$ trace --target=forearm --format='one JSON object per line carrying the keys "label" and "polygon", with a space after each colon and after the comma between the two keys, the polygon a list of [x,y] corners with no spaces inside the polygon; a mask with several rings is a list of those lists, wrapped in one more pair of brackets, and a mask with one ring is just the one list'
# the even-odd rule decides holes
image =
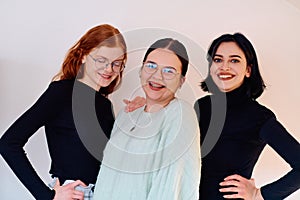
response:
{"label": "forearm", "polygon": [[278,180],[262,187],[261,188],[261,192],[264,199],[283,199],[285,198],[300,188],[300,170],[292,169],[294,170],[292,170],[284,176]]}
{"label": "forearm", "polygon": [[289,134],[285,128],[275,119],[271,119],[265,124],[260,132],[260,137],[264,140],[291,166],[292,170],[284,176],[277,180],[269,184],[262,187],[261,190],[262,196],[266,199],[282,199],[286,197],[294,192],[300,188],[300,145],[298,141]]}
{"label": "forearm", "polygon": [[30,192],[36,199],[46,199],[44,200],[50,199],[52,200],[55,192],[51,190],[51,189],[47,187],[37,174],[26,156],[24,151],[22,147],[21,149],[18,148],[7,146],[3,144],[4,140],[0,140],[1,152],[0,152],[2,156],[14,173],[22,183]]}

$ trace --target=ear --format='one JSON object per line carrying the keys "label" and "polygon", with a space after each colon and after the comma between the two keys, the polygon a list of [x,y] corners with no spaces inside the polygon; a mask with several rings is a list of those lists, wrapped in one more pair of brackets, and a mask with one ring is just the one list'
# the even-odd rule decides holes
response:
{"label": "ear", "polygon": [[86,57],[88,56],[84,55],[86,56],[83,56],[82,60],[82,64],[84,64],[86,61]]}
{"label": "ear", "polygon": [[246,76],[248,79],[251,75],[251,66],[247,66],[246,71],[245,77]]}
{"label": "ear", "polygon": [[180,89],[182,87],[183,83],[184,83],[186,78],[185,77],[181,77],[180,80]]}

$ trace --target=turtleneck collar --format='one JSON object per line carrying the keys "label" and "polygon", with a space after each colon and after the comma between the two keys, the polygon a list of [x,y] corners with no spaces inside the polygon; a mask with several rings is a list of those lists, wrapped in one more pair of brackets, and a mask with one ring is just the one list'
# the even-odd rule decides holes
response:
{"label": "turtleneck collar", "polygon": [[249,101],[251,98],[247,95],[247,91],[246,86],[243,85],[238,88],[232,91],[224,93],[225,92],[219,92],[214,95],[217,97],[221,95],[225,98],[223,95],[225,94],[226,96],[227,106],[230,107],[241,104],[242,103],[246,101]]}
{"label": "turtleneck collar", "polygon": [[77,84],[81,86],[81,87],[86,89],[88,91],[96,94],[100,94],[100,92],[91,87],[83,82],[77,79],[75,79],[75,84]]}

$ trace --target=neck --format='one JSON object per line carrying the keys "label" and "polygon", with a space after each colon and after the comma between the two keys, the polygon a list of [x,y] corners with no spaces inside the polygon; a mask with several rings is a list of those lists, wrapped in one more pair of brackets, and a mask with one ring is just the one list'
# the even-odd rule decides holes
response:
{"label": "neck", "polygon": [[79,81],[94,89],[95,91],[99,91],[101,87],[99,85],[95,84],[93,84],[89,82],[82,78],[80,79],[76,79]]}

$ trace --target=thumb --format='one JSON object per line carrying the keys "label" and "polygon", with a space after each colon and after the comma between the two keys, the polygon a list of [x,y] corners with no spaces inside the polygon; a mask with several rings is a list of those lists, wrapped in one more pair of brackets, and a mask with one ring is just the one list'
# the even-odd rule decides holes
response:
{"label": "thumb", "polygon": [[88,186],[80,180],[76,180],[76,181],[70,184],[74,187],[75,187],[79,185],[83,186],[84,187]]}
{"label": "thumb", "polygon": [[60,182],[58,178],[57,177],[55,184],[53,188],[55,189],[59,187],[60,187]]}
{"label": "thumb", "polygon": [[57,179],[55,185],[56,186],[60,186],[60,182],[58,178]]}

